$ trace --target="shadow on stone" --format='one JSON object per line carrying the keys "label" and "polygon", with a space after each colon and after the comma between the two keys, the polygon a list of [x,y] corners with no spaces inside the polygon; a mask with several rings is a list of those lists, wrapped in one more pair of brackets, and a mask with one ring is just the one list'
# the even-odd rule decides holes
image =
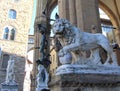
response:
{"label": "shadow on stone", "polygon": [[50,91],[50,89],[43,89],[40,91]]}

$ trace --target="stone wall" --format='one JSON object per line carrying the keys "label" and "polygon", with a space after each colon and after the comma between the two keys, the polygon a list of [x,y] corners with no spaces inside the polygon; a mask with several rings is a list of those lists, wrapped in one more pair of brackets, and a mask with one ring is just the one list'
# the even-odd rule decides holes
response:
{"label": "stone wall", "polygon": [[[23,91],[24,76],[25,60],[27,52],[28,40],[28,34],[32,18],[33,6],[34,0],[20,0],[16,2],[13,1],[15,0],[1,0],[0,3],[0,47],[2,47],[2,55],[5,54],[12,55],[14,56],[15,64],[15,69],[16,81],[17,81],[19,85],[18,88],[19,86],[19,91]],[[3,39],[3,31],[6,26],[11,26],[15,28],[16,30],[15,36],[15,40],[11,41],[13,40],[7,40]],[[5,60],[2,60],[2,56],[1,55],[0,62],[0,83],[1,83],[5,81],[6,70],[2,68],[1,69],[2,62]],[[13,9],[17,12],[17,16],[16,19],[10,19],[8,16],[9,9]]]}

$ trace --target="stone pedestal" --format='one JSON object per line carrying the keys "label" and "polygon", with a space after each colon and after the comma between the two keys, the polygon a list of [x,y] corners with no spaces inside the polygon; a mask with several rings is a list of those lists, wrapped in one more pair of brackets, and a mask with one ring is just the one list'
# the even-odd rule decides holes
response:
{"label": "stone pedestal", "polygon": [[18,91],[18,85],[16,84],[17,85],[12,85],[8,84],[10,85],[5,84],[1,84],[1,91]]}
{"label": "stone pedestal", "polygon": [[[52,78],[52,80],[49,84],[49,86],[51,89],[51,91],[120,91],[120,67],[107,67],[101,66],[97,67],[97,66],[92,67],[92,66],[87,69],[87,65],[86,67],[84,66],[74,67],[74,66],[72,67],[70,68],[70,65],[67,69],[72,69],[72,70],[68,72],[70,73],[62,73],[61,75],[61,73]],[[74,70],[76,69],[75,68],[79,69],[79,72]]]}

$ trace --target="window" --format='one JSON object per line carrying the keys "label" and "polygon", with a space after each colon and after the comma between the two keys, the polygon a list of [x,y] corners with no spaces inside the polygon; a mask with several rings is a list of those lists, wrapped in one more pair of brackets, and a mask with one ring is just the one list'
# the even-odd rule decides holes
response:
{"label": "window", "polygon": [[8,39],[9,30],[7,26],[4,30],[3,40],[4,39]]}
{"label": "window", "polygon": [[34,43],[34,39],[33,38],[29,38],[28,43]]}
{"label": "window", "polygon": [[3,39],[10,40],[14,40],[15,36],[15,28],[11,26],[7,27],[5,27],[3,35]]}
{"label": "window", "polygon": [[15,33],[15,29],[12,29],[10,35],[10,40],[14,40]]}
{"label": "window", "polygon": [[2,67],[3,68],[7,68],[9,57],[9,55],[8,54],[4,54],[3,56]]}
{"label": "window", "polygon": [[12,19],[16,19],[16,11],[12,9],[10,9],[9,12],[9,18]]}

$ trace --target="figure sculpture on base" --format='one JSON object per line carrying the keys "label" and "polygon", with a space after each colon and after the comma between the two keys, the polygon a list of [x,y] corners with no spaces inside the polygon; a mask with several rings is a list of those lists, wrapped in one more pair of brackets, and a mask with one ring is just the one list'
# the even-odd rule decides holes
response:
{"label": "figure sculpture on base", "polygon": [[11,55],[10,58],[8,61],[8,63],[6,71],[6,78],[4,82],[2,84],[1,82],[1,87],[0,91],[18,91],[18,84],[15,80],[15,70],[14,72],[15,67],[14,69],[15,61]]}
{"label": "figure sculpture on base", "polygon": [[11,56],[8,62],[7,70],[5,84],[9,85],[7,84],[14,85],[16,84],[15,79],[14,66],[15,61],[12,59],[12,58]]}
{"label": "figure sculpture on base", "polygon": [[38,67],[37,81],[37,87],[36,91],[39,91],[43,89],[48,89],[48,85],[49,75],[46,70],[46,69],[43,65],[39,64]]}
{"label": "figure sculpture on base", "polygon": [[[68,53],[71,53],[73,58],[75,59],[74,62],[75,62],[83,60],[84,63],[82,64],[90,64],[91,61],[91,64],[95,65],[96,64],[101,65],[102,63],[101,64],[101,59],[99,55],[99,49],[100,47],[104,49],[107,53],[107,57],[106,62],[102,65],[109,65],[116,66],[118,65],[116,56],[115,55],[111,46],[110,45],[109,40],[103,35],[99,33],[94,34],[81,31],[81,30],[73,25],[68,21],[65,19],[57,18],[53,26],[53,31],[60,42],[62,46],[63,47],[59,50],[58,55],[60,59],[62,59],[67,58],[64,56],[68,56]],[[91,52],[91,54],[89,58],[85,58],[85,57],[79,55],[80,52],[83,51],[87,51],[90,50]],[[112,62],[109,61],[113,60],[112,61]],[[68,62],[63,62],[66,63]],[[80,63],[82,62],[78,62]],[[69,57],[70,59],[70,56]]]}

